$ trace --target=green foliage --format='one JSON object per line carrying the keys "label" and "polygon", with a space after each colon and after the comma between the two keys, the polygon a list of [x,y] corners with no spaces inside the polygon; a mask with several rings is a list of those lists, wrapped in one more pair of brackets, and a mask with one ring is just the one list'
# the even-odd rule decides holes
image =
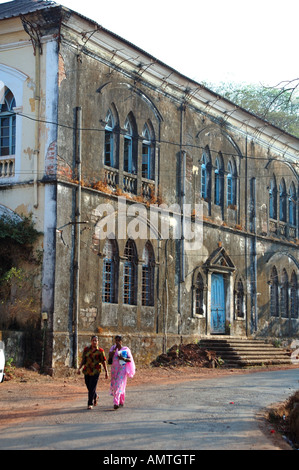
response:
{"label": "green foliage", "polygon": [[281,88],[269,87],[265,87],[261,85],[240,84],[230,83],[222,83],[219,85],[209,83],[205,83],[205,86],[248,111],[289,133],[299,138],[299,96],[292,90],[282,90]]}
{"label": "green foliage", "polygon": [[0,239],[9,239],[21,245],[33,245],[36,240],[40,234],[34,227],[31,217],[26,217],[19,221],[8,217],[2,216],[0,219]]}

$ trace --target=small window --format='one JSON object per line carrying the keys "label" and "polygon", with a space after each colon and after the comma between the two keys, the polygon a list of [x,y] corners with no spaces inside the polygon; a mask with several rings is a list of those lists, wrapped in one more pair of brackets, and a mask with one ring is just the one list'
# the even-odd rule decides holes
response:
{"label": "small window", "polygon": [[11,91],[7,87],[4,93],[4,97],[2,101],[0,101],[0,157],[15,155],[16,129],[16,117],[13,109],[16,105],[15,99]]}
{"label": "small window", "polygon": [[236,178],[233,166],[231,162],[230,161],[228,165],[227,184],[227,205],[230,206],[235,206],[236,204]]}
{"label": "small window", "polygon": [[142,153],[142,177],[148,179],[153,180],[154,178],[154,150],[149,130],[147,125],[145,125],[144,128],[143,132]]}
{"label": "small window", "polygon": [[151,243],[147,242],[144,249],[143,254],[144,263],[142,267],[142,306],[154,306],[154,289],[155,265],[155,261],[153,249]]}
{"label": "small window", "polygon": [[195,314],[203,316],[204,314],[204,283],[202,277],[200,273],[199,272],[196,279],[195,288]]}
{"label": "small window", "polygon": [[221,161],[217,157],[216,161],[215,176],[215,205],[222,206],[223,202],[223,173]]}
{"label": "small window", "polygon": [[294,319],[298,319],[299,310],[298,299],[298,285],[297,276],[295,272],[292,273],[291,282],[290,298],[291,304],[291,318]]}
{"label": "small window", "polygon": [[280,200],[279,199],[280,217],[280,221],[285,222],[287,221],[287,198],[285,181],[283,179],[280,184],[279,190],[279,194]]}
{"label": "small window", "polygon": [[109,110],[106,118],[105,137],[105,165],[111,167],[115,167],[114,150],[114,136],[113,132],[114,126],[114,122],[112,114],[110,110]]}
{"label": "small window", "polygon": [[294,183],[293,182],[290,188],[289,201],[289,221],[290,225],[295,226],[296,226],[297,222],[297,216],[296,212],[297,208],[297,202],[296,191]]}
{"label": "small window", "polygon": [[276,220],[277,218],[277,189],[275,179],[272,179],[270,182],[269,193],[269,217],[272,219]]}
{"label": "small window", "polygon": [[123,298],[124,304],[133,305],[137,305],[137,271],[138,261],[136,248],[135,244],[133,240],[128,240],[125,249],[124,255],[126,259],[124,266],[124,285]]}
{"label": "small window", "polygon": [[240,279],[237,284],[237,287],[235,295],[235,299],[236,317],[238,318],[243,319],[245,318],[244,299],[245,301],[244,294],[244,289],[243,284],[241,279]]}
{"label": "small window", "polygon": [[289,307],[288,288],[289,288],[288,275],[285,269],[284,268],[282,275],[281,282],[280,301],[280,305],[281,317],[286,318],[290,317],[289,316]]}
{"label": "small window", "polygon": [[132,121],[128,116],[125,123],[124,148],[124,171],[136,175],[137,173],[137,156],[136,137],[135,132]]}
{"label": "small window", "polygon": [[205,200],[210,199],[211,196],[210,191],[211,181],[210,183],[211,173],[211,166],[209,158],[207,152],[205,151],[202,156],[201,165],[201,194],[202,198],[207,199]]}
{"label": "small window", "polygon": [[103,278],[102,301],[105,303],[117,303],[118,281],[118,276],[119,262],[118,251],[115,240],[106,240],[103,253],[104,253],[103,266]]}
{"label": "small window", "polygon": [[277,267],[273,267],[271,274],[270,281],[270,315],[273,317],[279,317],[279,304],[278,287],[279,283],[278,280],[278,274],[276,268]]}

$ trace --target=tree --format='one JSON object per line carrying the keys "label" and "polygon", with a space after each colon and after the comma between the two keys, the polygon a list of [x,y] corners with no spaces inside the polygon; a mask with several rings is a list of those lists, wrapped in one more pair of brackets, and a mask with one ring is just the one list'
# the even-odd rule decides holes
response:
{"label": "tree", "polygon": [[218,85],[209,83],[205,83],[206,86],[218,94],[231,101],[250,112],[289,133],[299,138],[299,79],[286,82],[282,82],[275,87],[266,87],[262,85],[241,84],[229,83],[222,83]]}

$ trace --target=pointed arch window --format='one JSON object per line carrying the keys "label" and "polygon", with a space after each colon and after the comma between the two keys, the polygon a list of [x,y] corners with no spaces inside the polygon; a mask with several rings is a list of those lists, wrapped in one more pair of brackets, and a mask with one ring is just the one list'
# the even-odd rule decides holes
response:
{"label": "pointed arch window", "polygon": [[195,314],[203,316],[204,314],[204,284],[203,279],[200,273],[197,274],[195,285]]}
{"label": "pointed arch window", "polygon": [[211,171],[211,167],[209,158],[207,152],[205,151],[202,156],[201,163],[201,197],[205,199],[210,199],[210,187]]}
{"label": "pointed arch window", "polygon": [[115,125],[113,116],[111,110],[109,110],[107,114],[106,120],[105,133],[105,165],[111,167],[115,168],[117,167],[115,155],[114,129]]}
{"label": "pointed arch window", "polygon": [[155,264],[155,260],[153,248],[150,242],[148,241],[145,246],[143,252],[143,258],[144,262],[142,268],[142,306],[154,306],[154,284],[155,270],[154,268]]}
{"label": "pointed arch window", "polygon": [[222,163],[220,157],[217,157],[215,165],[216,165],[215,172],[215,205],[217,205],[222,206],[223,202],[223,174]]}
{"label": "pointed arch window", "polygon": [[137,174],[137,159],[136,138],[135,127],[133,124],[132,119],[129,115],[125,121],[125,125],[124,127],[125,131],[124,140],[124,171],[133,174]]}
{"label": "pointed arch window", "polygon": [[118,248],[115,240],[106,240],[103,252],[104,256],[103,263],[103,277],[102,298],[103,303],[117,303],[118,285],[119,263],[119,257]]}
{"label": "pointed arch window", "polygon": [[231,161],[228,164],[227,185],[227,205],[230,206],[235,206],[236,204],[236,177],[235,173],[234,166]]}
{"label": "pointed arch window", "polygon": [[290,188],[289,201],[289,221],[290,225],[295,226],[297,225],[297,213],[296,215],[297,207],[297,198],[296,191],[294,183],[293,182]]}
{"label": "pointed arch window", "polygon": [[16,107],[16,102],[14,96],[11,91],[7,88],[5,88],[4,95],[2,99],[0,99],[0,157],[15,155],[16,135],[16,116],[13,110],[14,107]]}
{"label": "pointed arch window", "polygon": [[147,179],[154,180],[154,148],[151,135],[147,124],[145,124],[142,135],[143,139],[142,144],[142,177]]}
{"label": "pointed arch window", "polygon": [[291,314],[291,318],[296,319],[298,319],[299,311],[298,313],[299,308],[298,301],[298,285],[297,276],[295,272],[293,272],[292,275],[291,280],[290,299],[291,307],[290,305]]}
{"label": "pointed arch window", "polygon": [[287,200],[286,187],[284,179],[282,179],[279,189],[279,198],[280,196],[279,203],[279,211],[280,221],[285,222],[287,221]]}
{"label": "pointed arch window", "polygon": [[280,302],[280,306],[281,316],[284,318],[288,318],[289,314],[289,306],[288,287],[289,289],[288,275],[285,269],[283,269],[283,271],[281,281]]}
{"label": "pointed arch window", "polygon": [[271,272],[270,283],[270,315],[273,317],[279,317],[279,303],[278,286],[279,284],[278,279],[278,275],[276,267],[274,266]]}
{"label": "pointed arch window", "polygon": [[244,294],[244,288],[243,283],[241,279],[239,279],[236,290],[235,295],[235,299],[236,317],[242,319],[246,318],[245,317],[245,313],[244,302],[245,299]]}
{"label": "pointed arch window", "polygon": [[133,240],[129,239],[126,244],[124,255],[126,259],[124,266],[124,275],[123,300],[124,304],[133,305],[137,305],[137,273],[138,259],[137,255],[136,246]]}
{"label": "pointed arch window", "polygon": [[269,192],[269,217],[272,219],[276,220],[277,218],[277,188],[275,179],[271,179],[270,183]]}

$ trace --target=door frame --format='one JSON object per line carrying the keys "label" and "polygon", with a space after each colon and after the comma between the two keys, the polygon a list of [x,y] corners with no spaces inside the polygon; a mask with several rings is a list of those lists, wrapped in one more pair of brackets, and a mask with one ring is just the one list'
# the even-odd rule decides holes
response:
{"label": "door frame", "polygon": [[[231,335],[233,329],[229,326],[233,323],[234,303],[234,280],[233,271],[227,271],[215,269],[216,270],[209,270],[207,274],[207,283],[208,287],[207,292],[207,307],[206,330],[206,335]],[[225,332],[221,333],[213,332],[211,327],[212,323],[212,301],[211,297],[212,291],[212,274],[220,274],[223,276],[224,284],[224,288],[225,320]]]}

